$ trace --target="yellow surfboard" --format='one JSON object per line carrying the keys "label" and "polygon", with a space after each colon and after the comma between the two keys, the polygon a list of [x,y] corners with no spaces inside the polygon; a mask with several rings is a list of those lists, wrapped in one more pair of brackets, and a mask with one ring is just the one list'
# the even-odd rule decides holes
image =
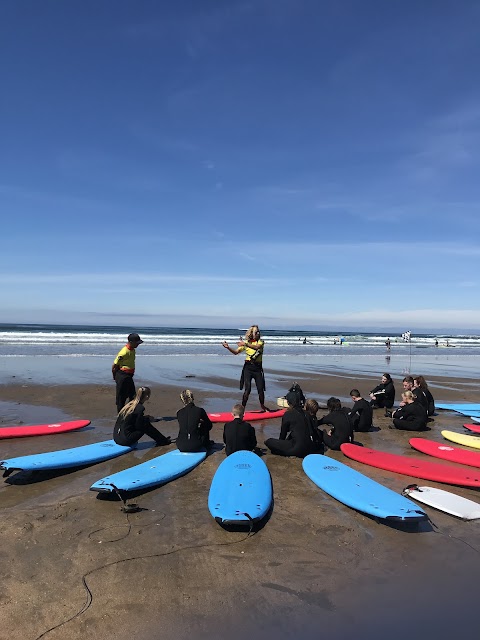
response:
{"label": "yellow surfboard", "polygon": [[281,407],[288,408],[290,408],[289,407],[288,403],[285,397],[279,397],[281,398],[277,398],[277,405]]}
{"label": "yellow surfboard", "polygon": [[480,437],[476,436],[468,435],[446,430],[441,431],[441,433],[444,438],[455,443],[478,449],[480,449]]}

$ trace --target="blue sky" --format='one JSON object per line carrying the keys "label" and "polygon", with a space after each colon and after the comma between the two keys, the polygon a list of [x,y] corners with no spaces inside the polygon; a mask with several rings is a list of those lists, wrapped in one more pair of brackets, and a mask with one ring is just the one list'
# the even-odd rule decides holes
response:
{"label": "blue sky", "polygon": [[401,329],[478,328],[480,324],[480,86],[478,80],[480,6],[478,2],[421,0],[415,2],[287,0],[139,2],[109,1],[20,1],[0,4],[0,205],[3,224],[0,282],[3,291],[0,322],[81,322],[147,325],[234,326],[258,322],[264,327],[397,328]]}

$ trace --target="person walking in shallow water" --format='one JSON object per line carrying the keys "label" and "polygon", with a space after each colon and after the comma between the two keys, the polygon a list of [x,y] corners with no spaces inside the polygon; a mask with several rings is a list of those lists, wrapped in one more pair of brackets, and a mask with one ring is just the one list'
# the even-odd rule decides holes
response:
{"label": "person walking in shallow water", "polygon": [[127,344],[120,350],[115,359],[112,366],[112,374],[116,384],[116,399],[117,413],[121,410],[127,401],[131,401],[135,396],[135,385],[133,379],[135,368],[135,364],[136,348],[144,342],[137,333],[129,333],[127,340]]}
{"label": "person walking in shallow water", "polygon": [[233,355],[237,355],[245,350],[246,357],[240,380],[240,389],[244,389],[242,400],[242,404],[245,408],[251,391],[252,380],[254,380],[258,391],[259,401],[263,411],[270,411],[265,405],[265,382],[262,362],[264,346],[264,342],[261,338],[259,327],[256,325],[252,325],[245,334],[245,338],[237,343],[237,349],[231,348],[226,340],[222,342],[222,346],[230,351]]}

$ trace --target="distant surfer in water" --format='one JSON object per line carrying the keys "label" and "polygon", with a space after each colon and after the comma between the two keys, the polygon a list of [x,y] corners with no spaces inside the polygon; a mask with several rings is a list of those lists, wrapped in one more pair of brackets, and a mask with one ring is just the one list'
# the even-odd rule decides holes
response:
{"label": "distant surfer in water", "polygon": [[258,391],[259,401],[263,411],[270,411],[265,405],[265,382],[262,361],[264,346],[264,341],[261,339],[259,327],[253,324],[246,333],[244,338],[239,341],[236,349],[231,348],[226,340],[222,342],[223,347],[229,350],[232,354],[236,355],[245,350],[246,357],[240,380],[240,389],[244,389],[242,400],[242,404],[245,408],[251,391],[252,380],[254,380]]}

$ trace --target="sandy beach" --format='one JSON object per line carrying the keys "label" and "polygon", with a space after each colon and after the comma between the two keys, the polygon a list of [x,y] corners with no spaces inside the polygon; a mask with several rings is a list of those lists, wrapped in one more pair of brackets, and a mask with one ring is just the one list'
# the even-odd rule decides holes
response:
{"label": "sandy beach", "polygon": [[[14,474],[0,484],[0,503],[2,507],[0,604],[2,613],[2,637],[18,640],[42,638],[168,639],[241,637],[266,638],[317,638],[327,632],[330,638],[417,636],[428,631],[436,638],[449,638],[462,626],[465,632],[475,630],[476,579],[480,568],[480,534],[478,521],[467,523],[426,507],[431,520],[414,529],[380,523],[335,501],[316,487],[303,473],[301,460],[264,456],[272,477],[275,503],[271,516],[257,531],[226,531],[216,524],[207,510],[208,488],[225,452],[218,450],[187,476],[132,498],[142,511],[126,515],[117,499],[100,499],[88,488],[98,478],[151,459],[175,447],[153,448],[145,437],[136,451],[91,467],[50,474]],[[0,426],[88,418],[93,422],[84,430],[68,434],[1,441],[1,458],[73,447],[110,438],[115,417],[113,384],[44,385],[12,383],[1,385]],[[176,437],[180,389],[195,385],[215,388],[215,397],[204,391],[195,391],[196,403],[210,411],[227,409],[240,398],[236,379],[207,377],[202,380],[185,380],[184,386],[153,385],[147,412],[163,418],[157,425],[164,434]],[[365,395],[378,381],[378,377],[352,375],[296,375],[307,395],[322,399],[334,394],[345,399],[353,385]],[[407,443],[411,433],[388,430],[389,419],[378,410],[373,419],[378,431],[356,435],[356,441],[371,447],[421,458]],[[478,402],[473,380],[429,376],[429,382],[437,402]],[[353,467],[398,492],[416,479],[347,462]],[[442,441],[441,428],[463,431],[464,417],[439,411],[426,438]],[[279,432],[280,420],[260,422],[256,427],[258,443]],[[478,490],[421,482],[440,487],[479,502]],[[288,389],[293,373],[286,371],[275,374],[278,386]],[[222,424],[213,429],[213,440],[221,443]],[[346,462],[342,453],[327,451],[327,455]],[[256,393],[252,393],[249,408],[258,409]],[[274,407],[276,398],[266,391],[268,404]],[[397,401],[402,379],[396,377]]]}

